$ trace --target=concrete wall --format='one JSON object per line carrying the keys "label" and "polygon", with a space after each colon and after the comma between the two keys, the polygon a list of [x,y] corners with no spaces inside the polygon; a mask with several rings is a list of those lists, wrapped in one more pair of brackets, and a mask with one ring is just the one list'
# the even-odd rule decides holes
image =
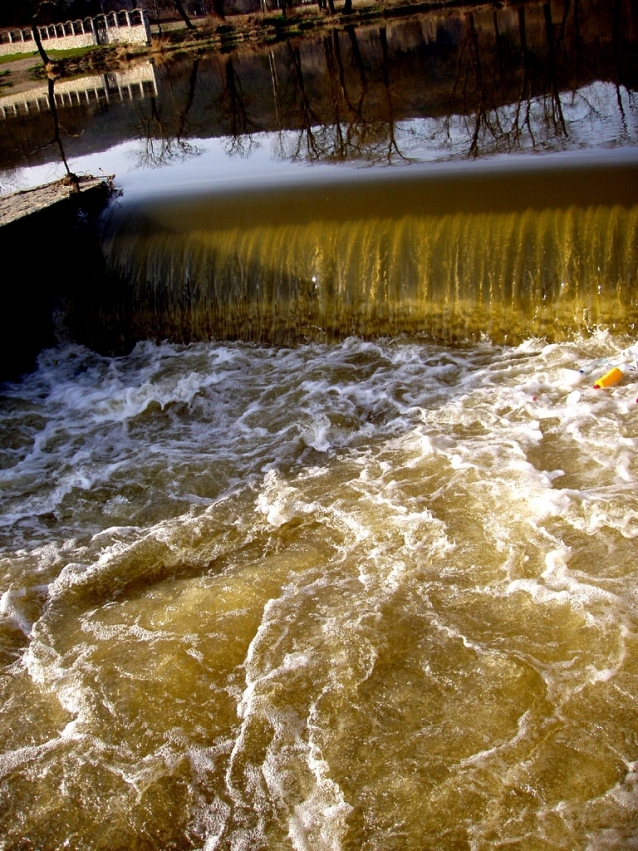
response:
{"label": "concrete wall", "polygon": [[[118,44],[148,44],[150,40],[150,27],[146,13],[140,9],[132,12],[122,11],[101,16],[38,27],[44,50],[67,50],[95,45]],[[31,28],[0,30],[0,56],[24,53],[34,53],[37,49]]]}
{"label": "concrete wall", "polygon": [[[157,86],[154,67],[149,61],[126,70],[102,75],[94,75],[71,80],[55,82],[55,101],[58,108],[70,107],[102,101],[110,102],[114,101],[138,99],[157,95]],[[49,93],[48,86],[39,86],[28,91],[12,95],[7,95],[0,98],[0,120],[36,112],[47,111],[49,107]]]}

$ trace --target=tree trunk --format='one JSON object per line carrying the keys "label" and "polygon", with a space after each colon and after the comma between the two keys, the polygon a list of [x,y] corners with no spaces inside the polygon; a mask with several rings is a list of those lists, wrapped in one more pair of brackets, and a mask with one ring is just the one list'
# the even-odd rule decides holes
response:
{"label": "tree trunk", "polygon": [[194,26],[187,14],[185,10],[183,5],[182,0],[173,0],[176,9],[180,15],[183,19],[186,25],[190,29],[194,29]]}
{"label": "tree trunk", "polygon": [[31,26],[32,32],[35,43],[43,63],[45,67],[51,64],[48,56],[42,44],[42,41],[40,36],[38,24],[35,20],[31,20]]}
{"label": "tree trunk", "polygon": [[48,95],[50,110],[52,115],[54,126],[54,140],[58,146],[61,158],[66,171],[66,176],[65,181],[68,185],[72,185],[74,194],[80,192],[78,176],[70,171],[60,133],[60,129],[56,103],[55,98],[55,86],[54,79],[49,76],[48,83]]}

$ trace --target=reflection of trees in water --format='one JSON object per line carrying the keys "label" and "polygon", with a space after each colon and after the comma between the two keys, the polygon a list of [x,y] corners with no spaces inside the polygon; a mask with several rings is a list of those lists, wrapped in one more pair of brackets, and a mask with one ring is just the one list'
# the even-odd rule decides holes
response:
{"label": "reflection of trees in water", "polygon": [[[288,47],[288,129],[296,125],[296,138],[279,139],[279,155],[285,159],[328,160],[364,159],[369,162],[397,162],[409,158],[410,139],[403,131],[402,121],[421,116],[429,118],[429,131],[419,137],[427,146],[473,157],[489,153],[550,146],[564,148],[572,132],[564,108],[580,104],[580,122],[598,120],[598,106],[582,92],[590,82],[614,80],[624,135],[629,137],[629,123],[625,117],[626,105],[636,104],[630,87],[632,46],[621,29],[631,9],[626,0],[614,0],[613,9],[604,8],[598,21],[590,4],[575,0],[556,3],[529,4],[506,10],[474,11],[439,19],[416,49],[402,47],[401,39],[415,24],[403,24],[356,32],[353,28],[324,38],[320,46],[323,73],[318,71],[319,45],[314,50]],[[365,43],[365,55],[360,48],[361,36]],[[583,5],[590,16],[584,18]]]}
{"label": "reflection of trees in water", "polygon": [[[476,157],[487,150],[510,151],[518,149],[524,139],[528,139],[532,147],[537,147],[537,136],[555,140],[569,136],[564,114],[562,98],[574,93],[561,93],[558,79],[556,54],[564,40],[569,4],[567,0],[558,36],[555,36],[550,2],[543,4],[545,46],[543,63],[534,60],[528,45],[526,15],[525,6],[517,7],[518,58],[515,53],[505,66],[501,52],[502,42],[497,13],[492,16],[493,36],[491,40],[479,39],[474,12],[465,15],[465,35],[459,55],[455,83],[450,102],[447,131],[450,137],[449,126],[454,112],[453,105],[459,98],[462,113],[466,115],[466,127],[469,144],[467,152],[470,157]],[[513,63],[520,82],[516,100],[503,105],[507,90],[506,76],[512,72]],[[545,70],[545,76],[538,90],[534,91],[533,76],[540,63]]]}
{"label": "reflection of trees in water", "polygon": [[624,23],[622,9],[623,4],[622,0],[614,0],[613,9],[613,23],[612,34],[613,54],[615,59],[616,95],[618,107],[622,117],[623,129],[626,136],[628,132],[627,121],[621,90],[623,87],[628,93],[631,88],[632,73],[636,74],[636,66],[634,61],[632,64],[626,63],[626,53],[622,48],[624,42],[623,33]]}
{"label": "reflection of trees in water", "polygon": [[387,148],[384,158],[389,164],[395,160],[397,156],[402,159],[406,159],[400,152],[396,136],[396,125],[395,112],[391,85],[390,80],[390,65],[388,55],[387,32],[385,26],[379,29],[379,35],[382,52],[382,61],[381,65],[386,104],[387,126]]}
{"label": "reflection of trees in water", "polygon": [[222,81],[222,92],[215,102],[226,128],[227,142],[225,146],[228,155],[248,156],[255,146],[253,134],[261,129],[257,123],[250,117],[248,99],[231,55],[227,55],[220,65],[219,70]]}
{"label": "reflection of trees in water", "polygon": [[199,155],[201,151],[186,139],[173,134],[170,127],[164,120],[155,98],[151,98],[147,115],[146,106],[141,109],[140,121],[144,134],[142,139],[143,145],[139,154],[138,167],[157,167]]}
{"label": "reflection of trees in water", "polygon": [[255,56],[203,58],[186,67],[176,89],[168,68],[160,97],[142,108],[143,160],[154,165],[198,152],[187,140],[194,137],[224,136],[228,154],[246,155],[254,146],[256,132],[277,132],[276,157],[308,162],[357,160],[391,164],[422,156],[424,147],[439,156],[478,156],[490,153],[569,145],[575,113],[582,126],[599,120],[597,94],[586,86],[600,79],[616,87],[618,112],[626,139],[635,131],[635,72],[629,0],[614,0],[611,7],[594,0],[564,0],[560,2],[527,3],[501,10],[476,10],[364,28],[334,31],[316,41],[291,41]]}
{"label": "reflection of trees in water", "polygon": [[549,130],[557,136],[568,136],[557,78],[554,38],[554,29],[551,10],[551,4],[548,2],[543,5],[543,11],[546,29],[547,49],[547,69],[548,77],[546,85],[548,93],[543,100],[546,105],[545,114],[545,120],[549,125]]}
{"label": "reflection of trees in water", "polygon": [[[284,132],[284,127],[280,127],[278,154],[280,158],[295,161],[344,161],[364,159],[368,162],[393,162],[397,159],[405,159],[400,150],[396,135],[393,100],[394,96],[390,78],[391,65],[389,61],[385,28],[378,30],[383,60],[378,68],[382,81],[383,104],[367,110],[367,100],[371,93],[365,66],[354,27],[349,27],[342,33],[335,31],[324,37],[321,43],[325,84],[322,91],[316,92],[316,74],[308,74],[304,69],[303,58],[299,47],[287,46],[288,70],[285,114],[289,117],[288,126],[297,122],[297,133]],[[371,100],[377,101],[379,86],[375,85]],[[313,76],[309,84],[306,76]],[[342,47],[342,41],[347,42],[347,47]]]}
{"label": "reflection of trees in water", "polygon": [[325,146],[320,143],[322,122],[318,114],[313,107],[306,91],[300,51],[298,47],[294,47],[289,42],[287,46],[288,68],[288,96],[287,111],[293,110],[300,125],[296,140],[291,147],[284,153],[286,143],[284,137],[280,135],[281,150],[284,158],[293,161],[297,161],[306,159],[315,160],[324,158],[326,154]]}
{"label": "reflection of trees in water", "polygon": [[197,139],[223,138],[229,154],[246,154],[256,145],[257,133],[268,132],[277,138],[275,156],[304,161],[400,163],[406,158],[445,158],[534,149],[561,149],[583,144],[635,144],[638,137],[638,71],[635,21],[630,0],[559,0],[550,3],[531,1],[506,8],[423,16],[361,28],[350,27],[315,40],[290,41],[253,54],[187,57],[157,67],[157,97],[141,91],[133,100],[121,100],[106,83],[98,99],[69,106],[70,97],[58,98],[58,130],[53,132],[50,110],[17,109],[0,131],[0,169],[60,160],[63,141],[63,162],[101,148],[104,133],[111,143],[138,138],[140,165],[157,166],[199,154]]}
{"label": "reflection of trees in water", "polygon": [[139,156],[138,166],[146,167],[158,167],[199,155],[201,150],[188,141],[189,128],[189,115],[194,102],[197,83],[199,60],[195,59],[192,66],[186,99],[181,105],[176,97],[169,71],[168,80],[168,87],[170,94],[168,114],[165,118],[163,107],[155,96],[140,102],[139,109],[142,146]]}

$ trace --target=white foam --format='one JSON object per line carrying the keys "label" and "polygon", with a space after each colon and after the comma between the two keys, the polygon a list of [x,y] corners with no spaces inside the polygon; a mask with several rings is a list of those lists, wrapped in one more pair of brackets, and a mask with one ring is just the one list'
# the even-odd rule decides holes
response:
{"label": "white foam", "polygon": [[25,615],[22,609],[21,602],[25,597],[27,593],[25,588],[5,591],[0,597],[0,618],[4,618],[11,623],[27,637],[30,635],[33,624]]}
{"label": "white foam", "polygon": [[265,516],[269,524],[277,528],[288,522],[294,517],[312,512],[314,507],[303,499],[299,490],[293,487],[283,484],[274,470],[270,470],[265,477],[263,487],[256,500],[256,508]]}
{"label": "white foam", "polygon": [[[231,584],[244,570],[265,570],[273,587],[241,600],[257,624],[241,668],[214,686],[237,703],[237,715],[211,748],[195,748],[187,731],[168,730],[149,712],[144,735],[167,738],[145,761],[123,755],[117,769],[133,789],[143,790],[155,771],[175,770],[185,752],[192,764],[193,826],[206,849],[263,843],[273,819],[295,849],[341,849],[353,806],[337,779],[322,705],[359,693],[358,686],[372,677],[393,631],[385,618],[405,616],[435,642],[453,641],[465,657],[513,654],[542,677],[550,715],[590,687],[615,689],[626,669],[635,597],[629,545],[638,532],[635,386],[629,382],[603,395],[575,373],[580,362],[623,344],[604,334],[589,341],[548,346],[535,340],[513,350],[484,345],[451,350],[405,341],[365,343],[351,339],[339,345],[277,350],[228,345],[139,346],[130,358],[105,360],[78,349],[45,356],[37,373],[7,391],[18,449],[2,471],[0,506],[4,523],[0,614],[28,636],[23,666],[37,687],[53,694],[69,715],[59,738],[70,747],[81,740],[98,755],[94,683],[100,678],[93,650],[126,641],[130,652],[162,652],[160,641],[175,644],[184,663],[206,669],[206,642],[226,638],[220,620],[199,644],[196,625],[186,624],[174,634],[162,619],[100,618],[100,612],[132,611],[140,601],[126,589],[149,588],[183,570],[212,583],[218,574]],[[461,767],[470,774],[520,748],[537,719],[520,711],[517,731],[479,745]],[[45,611],[33,625],[27,615],[24,577],[40,570]],[[508,640],[499,630],[499,612],[526,614]],[[436,668],[425,639],[415,665],[421,673]],[[464,671],[446,670],[437,681],[450,690]],[[591,541],[610,561],[582,558]],[[251,737],[264,729],[269,737],[255,756]],[[535,643],[549,621],[548,655]],[[586,632],[584,650],[568,632]],[[15,757],[26,765],[36,750]],[[215,774],[219,789],[205,786]]]}
{"label": "white foam", "polygon": [[40,758],[42,755],[54,750],[60,746],[62,739],[54,738],[36,746],[27,746],[0,754],[0,778],[2,778],[24,765]]}

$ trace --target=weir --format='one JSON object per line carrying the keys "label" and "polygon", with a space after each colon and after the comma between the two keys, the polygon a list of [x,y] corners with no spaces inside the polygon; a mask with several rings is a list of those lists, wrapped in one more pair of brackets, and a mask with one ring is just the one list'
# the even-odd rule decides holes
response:
{"label": "weir", "polygon": [[[0,825],[1,849],[333,851],[625,849],[638,843],[637,452],[638,118],[635,11],[629,0],[526,3],[458,10],[282,44],[264,52],[188,56],[156,67],[157,96],[71,106],[51,93],[52,114],[13,114],[0,158],[8,185],[25,185],[55,159],[66,173],[114,173],[118,191],[107,206],[42,211],[0,229],[6,277],[2,366],[32,358],[32,371],[0,386]],[[612,367],[623,379],[597,390]]]}
{"label": "weir", "polygon": [[628,334],[638,320],[635,286],[638,266],[638,205],[634,203],[637,168],[551,169],[474,175],[470,172],[406,180],[402,174],[353,185],[347,183],[287,188],[275,187],[255,193],[162,199],[113,212],[104,241],[110,280],[99,305],[99,336],[128,346],[141,338],[184,342],[217,339],[288,345],[311,340],[337,340],[352,335],[368,338],[399,334],[418,335],[445,342],[474,341],[486,337],[498,343],[517,343],[534,335],[558,342],[601,325]]}

